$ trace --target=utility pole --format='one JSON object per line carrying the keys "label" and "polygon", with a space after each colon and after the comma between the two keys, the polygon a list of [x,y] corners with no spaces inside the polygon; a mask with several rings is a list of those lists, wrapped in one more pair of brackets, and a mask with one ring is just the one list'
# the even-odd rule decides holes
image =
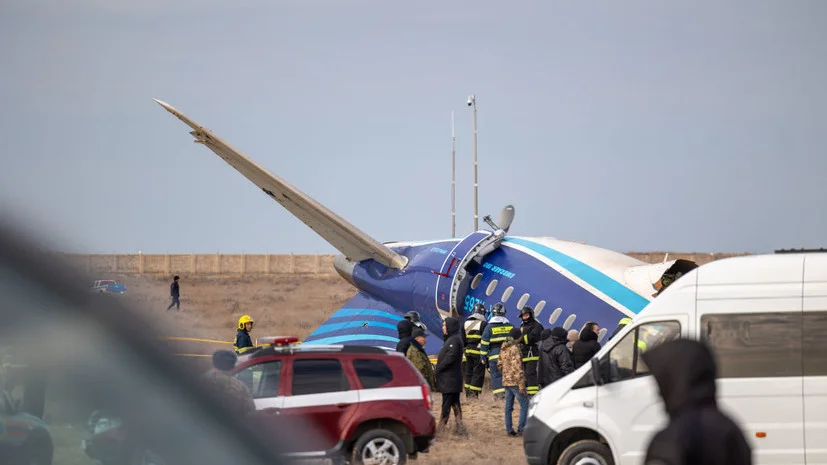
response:
{"label": "utility pole", "polygon": [[468,98],[467,105],[473,107],[473,153],[474,175],[474,231],[478,231],[478,187],[477,164],[477,109],[475,95],[471,94]]}
{"label": "utility pole", "polygon": [[455,198],[455,185],[456,169],[455,146],[455,136],[454,117],[454,113],[452,110],[451,114],[452,136],[452,175],[451,190],[452,212],[452,238],[456,238],[456,224],[455,215],[456,217],[455,208],[456,203]]}

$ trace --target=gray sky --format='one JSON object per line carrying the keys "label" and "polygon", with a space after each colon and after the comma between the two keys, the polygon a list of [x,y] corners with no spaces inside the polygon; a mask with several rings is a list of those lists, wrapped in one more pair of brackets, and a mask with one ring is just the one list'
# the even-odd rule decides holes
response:
{"label": "gray sky", "polygon": [[616,250],[669,250],[715,252],[770,252],[777,247],[825,247],[827,174],[827,2],[823,0],[770,1],[436,2],[414,3],[336,0],[160,1],[78,0],[74,2],[11,0],[0,3],[0,140],[3,164],[0,173],[1,206],[82,252],[332,253],[334,249],[202,145],[193,144],[187,127],[152,101],[156,97],[174,106],[380,241],[436,239],[450,237],[450,111],[457,113],[457,230],[465,235],[473,226],[470,92],[477,94],[480,215],[497,216],[507,202],[517,207],[511,234],[580,240]]}

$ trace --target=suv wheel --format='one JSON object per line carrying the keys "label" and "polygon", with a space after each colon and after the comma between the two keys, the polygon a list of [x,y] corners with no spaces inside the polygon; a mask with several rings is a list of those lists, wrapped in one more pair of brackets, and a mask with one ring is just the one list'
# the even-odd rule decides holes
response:
{"label": "suv wheel", "polygon": [[382,429],[375,429],[367,432],[358,439],[354,446],[354,464],[361,465],[404,465],[407,459],[407,455],[403,441],[398,435],[391,431]]}
{"label": "suv wheel", "polygon": [[562,453],[557,463],[559,465],[614,465],[613,458],[610,450],[606,445],[594,440],[582,440],[574,443],[567,447]]}

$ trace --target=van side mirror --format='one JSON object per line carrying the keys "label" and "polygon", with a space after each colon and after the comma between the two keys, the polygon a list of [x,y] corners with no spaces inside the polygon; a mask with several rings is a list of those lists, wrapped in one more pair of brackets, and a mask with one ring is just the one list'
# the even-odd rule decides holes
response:
{"label": "van side mirror", "polygon": [[595,385],[599,386],[605,384],[600,370],[599,358],[595,357],[590,360],[592,377],[594,381]]}

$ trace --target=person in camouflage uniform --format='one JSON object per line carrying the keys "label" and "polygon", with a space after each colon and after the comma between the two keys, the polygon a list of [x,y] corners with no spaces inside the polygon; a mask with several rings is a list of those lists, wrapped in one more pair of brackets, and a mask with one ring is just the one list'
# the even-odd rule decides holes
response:
{"label": "person in camouflage uniform", "polygon": [[415,328],[412,332],[412,339],[407,350],[406,356],[422,375],[428,383],[432,393],[435,388],[435,377],[434,370],[429,358],[426,353],[424,348],[426,343],[426,332],[420,328]]}
{"label": "person in camouflage uniform", "polygon": [[231,372],[235,365],[237,357],[234,352],[227,350],[219,350],[214,353],[212,359],[214,368],[210,370],[202,376],[202,380],[207,388],[218,395],[230,409],[242,415],[250,414],[256,410],[255,404],[250,390],[246,384],[232,376]]}
{"label": "person in camouflage uniform", "polygon": [[[510,339],[502,344],[497,364],[498,369],[502,374],[502,385],[505,390],[505,423],[506,431],[509,436],[520,436],[527,420],[528,398],[526,388],[526,381],[519,342],[523,335],[519,328],[513,328],[510,333]],[[516,396],[520,405],[520,412],[517,432],[513,431],[512,417],[514,400]]]}

